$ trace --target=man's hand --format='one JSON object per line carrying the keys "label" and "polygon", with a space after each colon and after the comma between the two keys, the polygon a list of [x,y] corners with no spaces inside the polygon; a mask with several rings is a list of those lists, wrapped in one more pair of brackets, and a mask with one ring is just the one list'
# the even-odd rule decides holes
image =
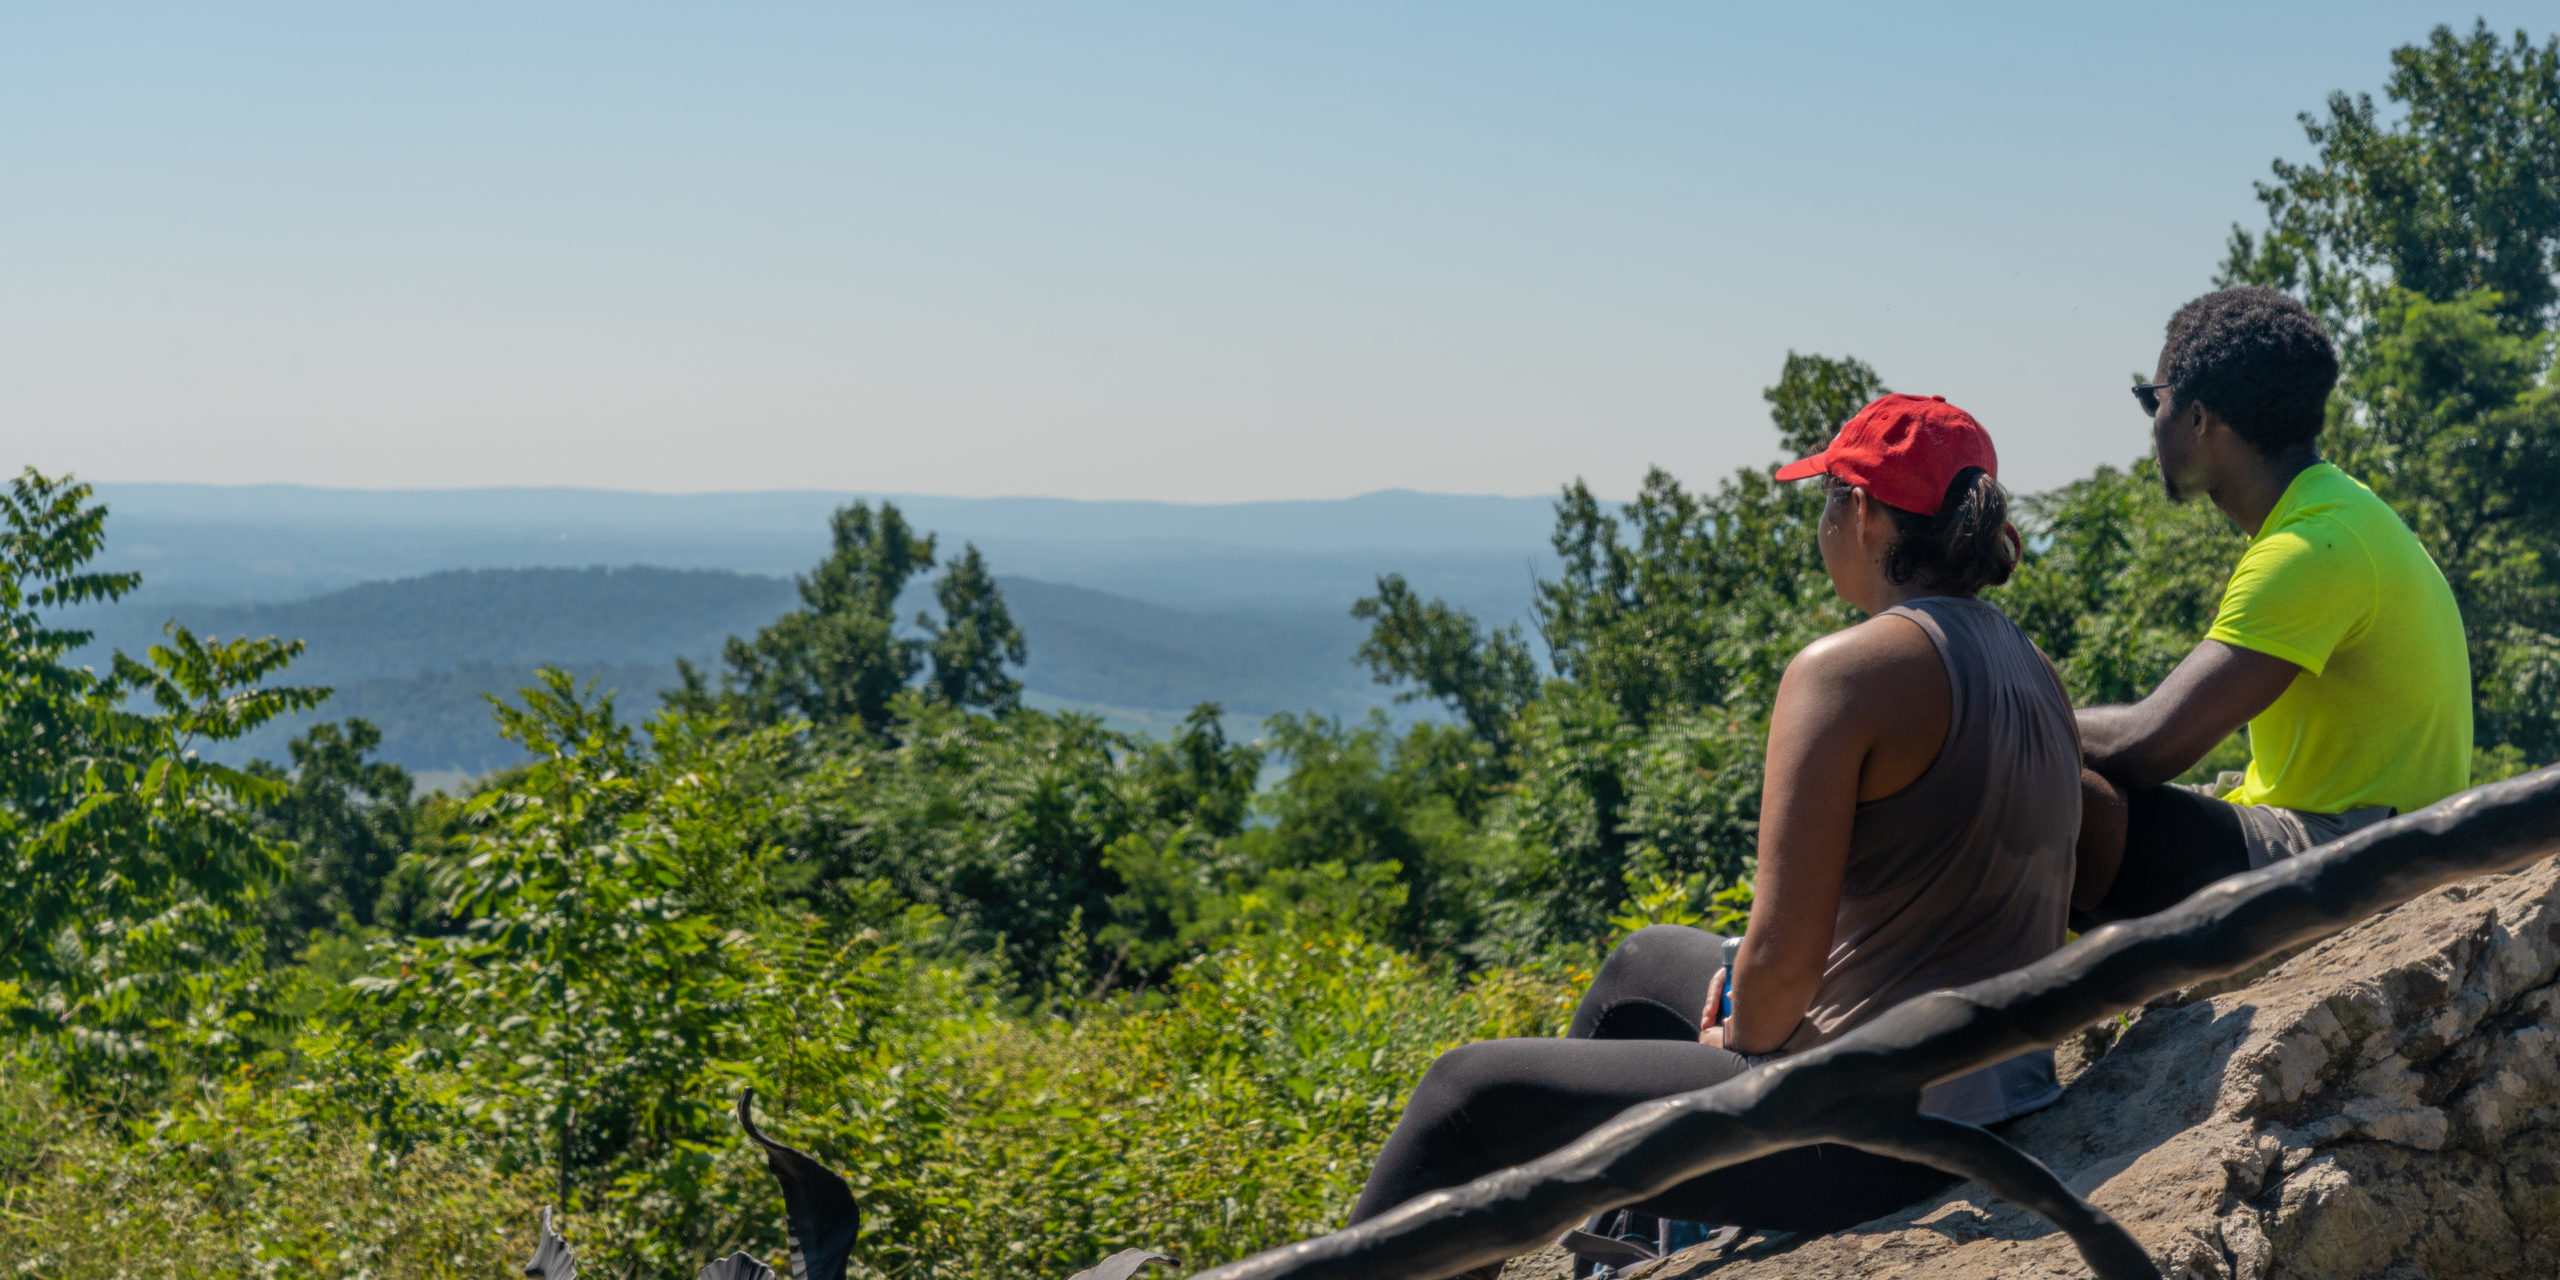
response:
{"label": "man's hand", "polygon": [[2218,744],[2275,702],[2303,670],[2292,662],[2215,640],[2202,641],[2150,695],[2134,705],[2084,708],[2076,712],[2087,767],[2122,787],[2147,787],[2165,784],[2198,763]]}

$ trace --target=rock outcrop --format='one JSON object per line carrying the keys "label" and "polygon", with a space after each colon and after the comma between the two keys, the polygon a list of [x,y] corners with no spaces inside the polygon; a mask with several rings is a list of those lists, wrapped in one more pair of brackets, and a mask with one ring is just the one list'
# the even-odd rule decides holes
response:
{"label": "rock outcrop", "polygon": [[[2170,1275],[2220,1280],[2327,1280],[2560,1276],[2560,876],[2560,862],[2544,862],[2520,872],[2450,885],[2271,965],[2155,1002],[2129,1022],[2094,1029],[2063,1055],[2079,1071],[2056,1106],[2015,1123],[2008,1136],[2125,1224]],[[1629,1280],[1814,1280],[1827,1277],[2082,1278],[2089,1274],[2067,1239],[2038,1219],[1967,1184],[1907,1212],[1820,1240],[1752,1243],[1724,1257],[1693,1249],[1635,1270]]]}

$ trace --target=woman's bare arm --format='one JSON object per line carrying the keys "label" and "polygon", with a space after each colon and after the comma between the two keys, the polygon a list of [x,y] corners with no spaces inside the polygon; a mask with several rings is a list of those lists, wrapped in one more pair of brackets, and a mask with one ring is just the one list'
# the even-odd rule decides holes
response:
{"label": "woman's bare arm", "polygon": [[1925,772],[1943,742],[1951,701],[1943,666],[1927,636],[1906,619],[1879,618],[1811,644],[1792,661],[1777,692],[1768,741],[1759,837],[1759,870],[1750,922],[1736,967],[1736,1016],[1707,1037],[1742,1052],[1773,1052],[1795,1031],[1818,989],[1833,937],[1857,803],[1896,792]]}

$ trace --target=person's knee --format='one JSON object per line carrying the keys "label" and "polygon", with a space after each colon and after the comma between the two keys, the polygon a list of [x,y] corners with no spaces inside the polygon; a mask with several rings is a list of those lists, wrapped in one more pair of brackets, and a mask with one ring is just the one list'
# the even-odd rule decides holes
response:
{"label": "person's knee", "polygon": [[1652,925],[1635,931],[1609,952],[1580,1002],[1569,1034],[1576,1038],[1637,1039],[1693,1038],[1708,980],[1717,965],[1718,935],[1682,925]]}
{"label": "person's knee", "polygon": [[2071,907],[2080,912],[2094,911],[2107,896],[2121,872],[2128,831],[2129,802],[2125,790],[2095,771],[2084,768],[2081,773],[2082,817],[2075,855],[2075,876],[2071,897]]}
{"label": "person's knee", "polygon": [[1436,1093],[1465,1095],[1475,1093],[1494,1076],[1500,1056],[1500,1041],[1482,1041],[1460,1045],[1441,1054],[1427,1070],[1416,1095],[1428,1091]]}
{"label": "person's knee", "polygon": [[1605,957],[1595,980],[1595,986],[1614,986],[1695,948],[1700,931],[1683,925],[1655,924],[1638,929],[1622,941]]}
{"label": "person's knee", "polygon": [[1465,1114],[1489,1090],[1497,1086],[1503,1077],[1500,1041],[1468,1043],[1446,1051],[1431,1064],[1409,1098],[1406,1109],[1407,1121],[1434,1130]]}
{"label": "person's knee", "polygon": [[2080,786],[2083,807],[2082,828],[2084,841],[2089,834],[2112,831],[2120,840],[2128,811],[2127,790],[2093,769],[2081,769]]}

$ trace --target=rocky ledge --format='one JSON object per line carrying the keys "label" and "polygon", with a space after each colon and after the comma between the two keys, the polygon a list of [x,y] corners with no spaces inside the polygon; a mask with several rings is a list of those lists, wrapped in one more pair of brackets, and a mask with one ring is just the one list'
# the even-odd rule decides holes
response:
{"label": "rocky ledge", "polygon": [[[2448,886],[2256,971],[2158,1000],[2123,1025],[2112,1021],[2064,1047],[2065,1071],[2077,1071],[2060,1103],[2013,1126],[2007,1135],[2124,1223],[2171,1276],[2216,1280],[2413,1280],[2417,1277],[2550,1277],[2560,1274],[2560,917],[2560,863]],[[1760,1280],[2087,1277],[2069,1241],[2038,1219],[1966,1184],[1931,1202],[1835,1236],[1801,1242],[1755,1241],[1721,1255],[1693,1249],[1630,1272],[1628,1280]],[[1544,1258],[1514,1263],[1520,1275],[1562,1270]]]}

